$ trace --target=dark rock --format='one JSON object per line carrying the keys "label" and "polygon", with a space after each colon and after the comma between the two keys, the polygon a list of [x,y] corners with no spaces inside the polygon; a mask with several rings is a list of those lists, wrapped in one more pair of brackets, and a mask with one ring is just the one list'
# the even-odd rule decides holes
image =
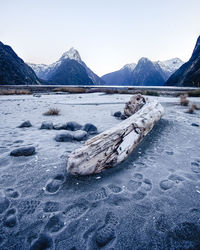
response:
{"label": "dark rock", "polygon": [[70,133],[66,133],[64,134],[60,134],[56,135],[55,140],[58,142],[69,142],[73,140],[73,135]]}
{"label": "dark rock", "polygon": [[40,98],[41,96],[41,94],[39,94],[35,93],[34,95],[33,93],[33,97],[37,97]]}
{"label": "dark rock", "polygon": [[82,130],[78,130],[74,133],[73,137],[75,140],[80,141],[84,140],[86,138],[87,134],[87,132]]}
{"label": "dark rock", "polygon": [[122,119],[120,120],[125,120],[126,118],[126,117],[123,113],[120,118]]}
{"label": "dark rock", "polygon": [[96,126],[90,123],[86,123],[83,128],[83,130],[87,132],[89,134],[94,134],[98,133],[97,128]]}
{"label": "dark rock", "polygon": [[30,156],[34,154],[35,154],[35,147],[31,146],[33,147],[26,147],[18,148],[12,151],[11,151],[10,155],[13,156],[17,157],[20,156]]}
{"label": "dark rock", "polygon": [[119,111],[116,112],[112,115],[115,117],[119,117],[117,118],[121,117],[122,113]]}
{"label": "dark rock", "polygon": [[43,122],[42,123],[42,124],[40,128],[41,129],[53,129],[54,128],[53,123]]}
{"label": "dark rock", "polygon": [[67,124],[61,124],[63,125],[56,124],[58,125],[54,125],[53,128],[53,129],[58,130],[67,130]]}
{"label": "dark rock", "polygon": [[191,126],[199,127],[199,124],[195,123],[192,123]]}
{"label": "dark rock", "polygon": [[32,125],[28,119],[27,121],[23,122],[19,127],[20,128],[29,127],[33,126]]}
{"label": "dark rock", "polygon": [[67,122],[66,127],[67,130],[76,131],[76,130],[80,130],[82,127],[79,123],[72,121],[71,122]]}

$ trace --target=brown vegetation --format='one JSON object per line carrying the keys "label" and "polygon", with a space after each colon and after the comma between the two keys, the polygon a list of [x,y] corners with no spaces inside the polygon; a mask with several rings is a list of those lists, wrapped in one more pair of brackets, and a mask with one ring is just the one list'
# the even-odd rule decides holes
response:
{"label": "brown vegetation", "polygon": [[46,112],[42,114],[45,115],[50,116],[53,115],[59,115],[60,114],[60,110],[56,108],[51,108]]}
{"label": "brown vegetation", "polygon": [[76,93],[86,93],[86,89],[85,88],[77,87],[62,87],[58,88],[54,88],[53,91],[56,92],[61,92]]}
{"label": "brown vegetation", "polygon": [[189,91],[188,94],[189,97],[200,97],[200,89],[196,89],[198,90]]}
{"label": "brown vegetation", "polygon": [[19,90],[21,89],[18,90],[16,89],[0,89],[0,95],[29,95],[32,93],[28,90],[24,89]]}
{"label": "brown vegetation", "polygon": [[180,98],[180,105],[184,106],[188,106],[189,102],[188,98],[187,100],[187,95],[185,94],[183,95],[181,95]]}
{"label": "brown vegetation", "polygon": [[200,110],[200,109],[196,104],[192,104],[188,110],[187,113],[193,114],[195,110]]}

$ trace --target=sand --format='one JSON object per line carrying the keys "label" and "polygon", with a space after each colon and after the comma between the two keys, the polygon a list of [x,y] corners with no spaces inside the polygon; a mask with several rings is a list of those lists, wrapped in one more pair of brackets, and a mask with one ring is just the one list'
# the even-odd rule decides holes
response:
{"label": "sand", "polygon": [[[198,249],[200,243],[200,127],[190,125],[194,123],[200,126],[200,110],[192,114],[184,113],[188,108],[177,105],[179,98],[165,97],[149,97],[158,99],[165,108],[165,115],[138,147],[136,151],[123,163],[98,175],[81,177],[69,176],[66,171],[66,156],[73,150],[81,146],[83,142],[56,142],[54,137],[65,130],[39,130],[43,121],[61,124],[71,121],[75,121],[83,125],[87,123],[93,123],[101,132],[121,122],[111,115],[115,112],[123,110],[125,101],[129,101],[130,95],[105,95],[101,93],[86,94],[56,95],[50,94],[39,97],[29,96],[0,96],[0,242],[0,249],[77,249],[115,249],[119,250],[136,249]],[[10,152],[15,148],[32,146],[36,147],[36,154],[29,156],[11,157]],[[42,115],[51,107],[60,109],[60,116],[46,116]],[[31,121],[32,127],[18,128],[21,123],[27,120]],[[200,98],[190,98],[190,101],[200,105]]]}

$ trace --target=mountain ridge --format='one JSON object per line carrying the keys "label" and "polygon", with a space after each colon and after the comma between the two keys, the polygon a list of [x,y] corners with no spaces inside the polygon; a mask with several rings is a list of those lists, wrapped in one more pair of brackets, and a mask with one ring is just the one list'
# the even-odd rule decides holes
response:
{"label": "mountain ridge", "polygon": [[[139,82],[135,79],[140,76],[136,77],[136,73],[133,73],[139,62],[144,64],[148,62],[148,61],[152,62],[151,69],[154,67],[153,71],[158,71],[157,72],[153,72],[157,75],[155,76],[162,82],[158,83],[157,80],[154,85],[164,85],[165,82],[173,72],[183,64],[182,60],[178,58],[173,58],[168,60],[162,61],[151,61],[147,58],[144,57],[140,58],[140,59],[137,64],[134,63],[125,65],[120,69],[116,71],[103,75],[102,78],[108,85],[131,85],[142,84],[152,85],[152,82],[148,82],[144,83],[144,81]],[[142,74],[146,74],[146,72],[142,72],[144,73],[139,73]],[[133,77],[134,75],[134,79],[132,79]],[[147,67],[146,70],[148,71]]]}
{"label": "mountain ridge", "polygon": [[[77,62],[79,64],[85,69],[88,76],[89,79],[90,77],[90,80],[88,80],[88,83],[91,84],[91,82],[96,85],[104,84],[104,81],[93,72],[82,60],[80,55],[78,51],[72,47],[68,51],[64,52],[60,58],[55,62],[49,65],[43,64],[38,64],[28,63],[30,67],[34,70],[37,76],[42,79],[48,81],[52,79],[52,75],[54,75],[56,70],[58,69],[63,62],[67,60],[69,64],[71,62],[68,60],[73,60]],[[80,69],[81,67],[80,67],[77,66],[75,67]],[[73,62],[73,65],[75,65],[75,62]],[[60,70],[59,71],[61,74]]]}

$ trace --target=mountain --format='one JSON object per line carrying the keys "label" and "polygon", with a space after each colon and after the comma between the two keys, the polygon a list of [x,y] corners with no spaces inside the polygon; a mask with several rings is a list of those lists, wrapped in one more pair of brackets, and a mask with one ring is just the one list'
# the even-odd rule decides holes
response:
{"label": "mountain", "polygon": [[173,58],[168,60],[162,61],[157,61],[157,62],[162,70],[162,74],[164,79],[166,80],[178,69],[182,66],[184,62],[181,59],[177,58]]}
{"label": "mountain", "polygon": [[11,85],[30,85],[39,84],[39,81],[36,75],[32,69],[20,58],[17,55],[10,46],[6,45],[4,45],[1,41],[0,44],[0,85],[8,84]]}
{"label": "mountain", "polygon": [[106,84],[111,85],[129,85],[131,80],[131,76],[132,72],[136,65],[137,64],[133,63],[131,64],[127,64],[119,70],[114,72],[112,72],[102,76],[102,78],[105,82]]}
{"label": "mountain", "polygon": [[200,85],[200,35],[197,40],[196,44],[191,57],[188,62],[187,62],[184,64],[173,74],[171,76],[167,81],[165,85],[168,86],[182,86],[199,87]]}
{"label": "mountain", "polygon": [[117,71],[102,76],[102,79],[109,85],[149,85],[147,86],[154,85],[164,85],[164,83],[174,71],[178,69],[183,63],[179,58],[174,58],[169,60],[163,61],[159,61],[153,62],[146,58],[141,58],[138,62],[137,66],[135,63],[125,65],[124,67]]}
{"label": "mountain", "polygon": [[29,65],[35,72],[38,77],[51,83],[58,84],[67,84],[65,85],[74,84],[93,84],[97,85],[104,84],[104,81],[99,77],[89,68],[87,66],[82,60],[79,53],[76,49],[72,48],[70,50],[64,53],[58,61],[49,65],[41,64],[35,64],[29,63]]}
{"label": "mountain", "polygon": [[161,73],[162,70],[158,63],[154,63],[149,60],[150,59],[145,58],[141,58],[138,62],[138,63],[134,69],[131,76],[131,85],[146,86],[161,86],[163,85],[165,81]]}

